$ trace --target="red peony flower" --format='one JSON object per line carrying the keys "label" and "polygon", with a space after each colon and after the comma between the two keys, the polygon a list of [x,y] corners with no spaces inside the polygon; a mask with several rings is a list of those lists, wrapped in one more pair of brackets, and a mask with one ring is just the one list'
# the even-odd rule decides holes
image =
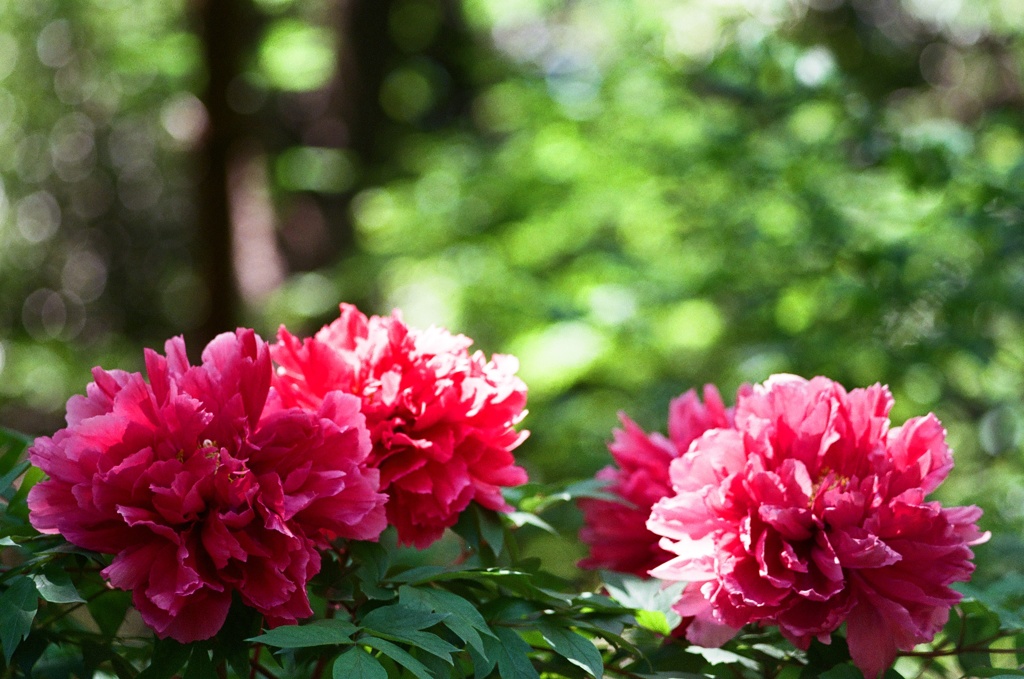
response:
{"label": "red peony flower", "polygon": [[60,533],[74,545],[116,556],[103,573],[116,588],[132,591],[136,608],[159,636],[187,642],[213,637],[224,623],[234,592],[248,605],[261,612],[271,627],[312,615],[305,586],[320,569],[319,549],[335,538],[376,539],[386,524],[376,470],[365,467],[370,442],[357,399],[340,394],[325,399],[315,414],[297,408],[264,414],[272,373],[269,346],[251,330],[220,335],[205,348],[200,366],[190,366],[181,337],[166,342],[166,358],[148,350],[146,354],[148,385],[141,374],[95,369],[86,395],[69,399],[66,428],[36,440],[28,455],[49,477],[29,491],[30,522],[43,533]]}
{"label": "red peony flower", "polygon": [[284,405],[316,408],[328,394],[338,391],[360,397],[373,445],[368,464],[381,470],[381,489],[388,491],[387,518],[397,529],[400,542],[425,547],[456,522],[459,514],[473,501],[493,510],[508,511],[499,488],[525,483],[527,472],[515,465],[511,451],[527,437],[513,428],[525,414],[526,387],[514,374],[519,365],[514,357],[496,354],[489,363],[480,352],[469,354],[470,339],[435,327],[422,331],[406,327],[397,311],[390,317],[365,316],[352,305],[342,304],[340,318],[322,329],[311,339],[300,340],[281,327],[278,342],[270,351],[279,366],[274,383]]}
{"label": "red peony flower", "polygon": [[620,497],[624,502],[594,499],[579,500],[579,504],[584,516],[584,525],[579,538],[590,547],[590,556],[580,561],[580,567],[594,569],[602,568],[647,577],[649,571],[674,556],[659,546],[660,537],[647,529],[646,523],[654,503],[672,493],[669,471],[670,462],[686,453],[692,442],[709,429],[732,426],[731,412],[725,408],[719,393],[713,385],[706,385],[703,405],[695,390],[690,390],[672,401],[669,410],[669,438],[657,433],[648,434],[625,415],[619,414],[624,427],[613,432],[614,440],[608,447],[618,467],[608,466],[598,472],[597,478],[609,481],[606,491]]}
{"label": "red peony flower", "polygon": [[924,498],[942,482],[953,465],[941,423],[931,414],[890,430],[887,416],[893,402],[889,391],[880,385],[848,392],[823,376],[809,380],[781,374],[738,398],[734,428],[707,431],[669,470],[675,493],[655,505],[648,526],[676,557],[651,572],[659,578],[689,582],[676,609],[682,616],[710,612],[721,625],[737,628],[751,622],[778,625],[783,635],[804,650],[815,637],[825,643],[844,621],[852,659],[867,677],[877,677],[894,661],[896,653],[932,639],[947,620],[949,609],[961,596],[948,585],[967,580],[973,570],[971,546],[987,539],[974,525],[982,513],[976,506],[945,508]]}

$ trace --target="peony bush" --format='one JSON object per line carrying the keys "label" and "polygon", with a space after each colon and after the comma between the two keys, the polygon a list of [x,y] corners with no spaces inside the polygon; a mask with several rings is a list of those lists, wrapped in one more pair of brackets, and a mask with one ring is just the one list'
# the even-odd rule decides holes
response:
{"label": "peony bush", "polygon": [[[646,432],[624,414],[609,446],[612,462],[592,480],[551,486],[528,483],[526,465],[515,457],[528,393],[512,356],[470,353],[471,339],[440,328],[409,328],[398,313],[371,317],[343,303],[339,318],[308,338],[281,328],[273,345],[246,328],[216,337],[191,365],[182,338],[168,340],[163,354],[145,351],[145,374],[96,368],[84,394],[68,400],[66,428],[32,440],[11,431],[0,432],[0,616],[3,676],[157,678],[442,677],[867,677],[1022,676],[1013,639],[1024,627],[1009,601],[966,585],[974,569],[972,547],[988,540],[978,507],[946,507],[930,497],[954,467],[944,428],[932,414],[891,425],[892,396],[884,385],[848,390],[825,377],[770,376],[763,384],[742,386],[729,407],[714,386],[685,392],[669,404],[667,435]],[[591,579],[565,580],[520,553],[520,533],[551,528],[552,507],[578,502]]]}

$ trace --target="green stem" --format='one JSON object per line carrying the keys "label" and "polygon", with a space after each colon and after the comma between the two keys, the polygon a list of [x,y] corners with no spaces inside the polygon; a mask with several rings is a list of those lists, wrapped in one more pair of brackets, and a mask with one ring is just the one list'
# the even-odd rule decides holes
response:
{"label": "green stem", "polygon": [[258,672],[260,668],[259,657],[263,647],[263,644],[256,644],[251,662],[251,670],[249,679],[256,679]]}
{"label": "green stem", "polygon": [[958,647],[944,650],[924,651],[902,651],[898,655],[925,658],[934,658],[951,656],[966,653],[1012,654],[1019,653],[1024,653],[1024,648],[1018,648],[1002,649],[990,648],[983,645],[977,645],[968,647]]}

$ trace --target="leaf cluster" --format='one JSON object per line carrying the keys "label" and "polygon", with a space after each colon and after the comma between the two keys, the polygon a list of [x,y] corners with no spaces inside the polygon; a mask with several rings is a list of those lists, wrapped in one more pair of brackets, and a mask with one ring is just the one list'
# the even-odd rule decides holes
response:
{"label": "leaf cluster", "polygon": [[[323,677],[369,679],[487,679],[495,677],[562,679],[727,677],[741,679],[856,679],[861,673],[852,665],[841,629],[827,645],[816,641],[806,650],[794,648],[775,629],[750,627],[719,649],[698,648],[684,639],[687,622],[672,610],[681,586],[604,572],[596,589],[545,572],[537,558],[519,556],[519,530],[526,525],[555,531],[541,514],[582,497],[607,497],[598,482],[572,482],[546,487],[534,483],[507,493],[517,509],[505,516],[472,504],[454,528],[462,551],[453,562],[410,564],[397,548],[380,543],[340,542],[323,555],[322,571],[310,582],[310,597],[317,615],[307,623],[266,629],[259,615],[236,600],[222,629],[213,639],[187,644],[153,638],[131,607],[131,594],[108,588],[100,574],[109,557],[74,548],[58,536],[38,535],[28,522],[25,498],[37,478],[36,470],[20,460],[29,441],[14,432],[0,431],[0,650],[0,677],[116,677],[120,679],[319,679]],[[935,641],[903,655],[885,678],[1024,676],[1024,620],[1019,613],[1024,597],[1024,580],[1012,572],[989,586],[963,586],[965,597]]]}

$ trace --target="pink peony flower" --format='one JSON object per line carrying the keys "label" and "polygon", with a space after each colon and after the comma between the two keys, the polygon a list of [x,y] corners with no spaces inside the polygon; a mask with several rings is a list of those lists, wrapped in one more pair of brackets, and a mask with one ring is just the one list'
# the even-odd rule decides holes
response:
{"label": "pink peony flower", "polygon": [[[809,380],[780,374],[738,398],[734,429],[708,430],[669,470],[675,494],[656,503],[647,527],[663,537],[662,546],[677,556],[651,572],[658,578],[689,582],[675,609],[682,615],[712,614],[717,623],[736,629],[750,622],[778,625],[783,635],[804,650],[815,637],[825,643],[844,621],[852,659],[867,677],[878,677],[893,661],[897,653],[934,638],[961,596],[948,586],[968,579],[973,570],[971,546],[988,538],[975,525],[982,512],[976,506],[947,508],[924,499],[945,477],[953,465],[941,423],[931,414],[890,429],[887,416],[893,402],[889,391],[880,385],[848,392],[823,376]],[[704,644],[704,639],[688,630],[690,640]]]}
{"label": "pink peony flower", "polygon": [[626,503],[607,500],[589,499],[580,500],[579,504],[584,516],[584,525],[580,532],[580,540],[590,547],[590,556],[579,562],[580,568],[607,569],[647,577],[649,571],[674,556],[659,546],[660,537],[647,529],[646,523],[654,503],[672,493],[669,471],[670,462],[686,453],[692,442],[709,429],[732,426],[732,414],[725,408],[717,388],[708,384],[704,389],[704,404],[693,389],[672,400],[669,409],[669,438],[657,433],[648,434],[625,415],[619,414],[624,428],[615,430],[609,449],[618,466],[608,466],[598,472],[597,478],[609,481],[606,491],[620,497]]}
{"label": "pink peony flower", "polygon": [[489,363],[480,352],[469,354],[470,339],[435,327],[422,331],[406,327],[397,311],[390,317],[365,316],[352,305],[342,304],[340,318],[320,330],[313,338],[299,340],[282,327],[271,354],[279,366],[274,383],[284,405],[315,409],[333,391],[359,396],[373,443],[369,464],[381,471],[381,489],[388,491],[387,516],[402,543],[424,547],[438,538],[473,500],[488,508],[503,511],[510,509],[501,496],[501,487],[520,485],[528,479],[525,470],[515,465],[511,452],[528,434],[513,429],[525,414],[526,387],[514,374],[519,365],[513,356],[495,355]]}
{"label": "pink peony flower", "polygon": [[205,349],[200,366],[190,366],[181,337],[166,342],[166,358],[150,350],[146,354],[148,385],[141,374],[95,369],[86,396],[74,396],[68,401],[67,426],[52,436],[37,439],[28,454],[50,477],[33,487],[28,498],[31,523],[43,533],[60,533],[74,545],[116,556],[102,574],[117,588],[132,591],[136,608],[159,636],[187,642],[213,637],[224,623],[234,592],[248,605],[262,613],[271,627],[311,615],[305,584],[320,568],[319,549],[335,538],[375,539],[386,525],[377,471],[366,467],[369,439],[357,399],[340,394],[326,398],[315,413],[293,408],[264,414],[272,373],[269,346],[250,329],[218,336]]}

